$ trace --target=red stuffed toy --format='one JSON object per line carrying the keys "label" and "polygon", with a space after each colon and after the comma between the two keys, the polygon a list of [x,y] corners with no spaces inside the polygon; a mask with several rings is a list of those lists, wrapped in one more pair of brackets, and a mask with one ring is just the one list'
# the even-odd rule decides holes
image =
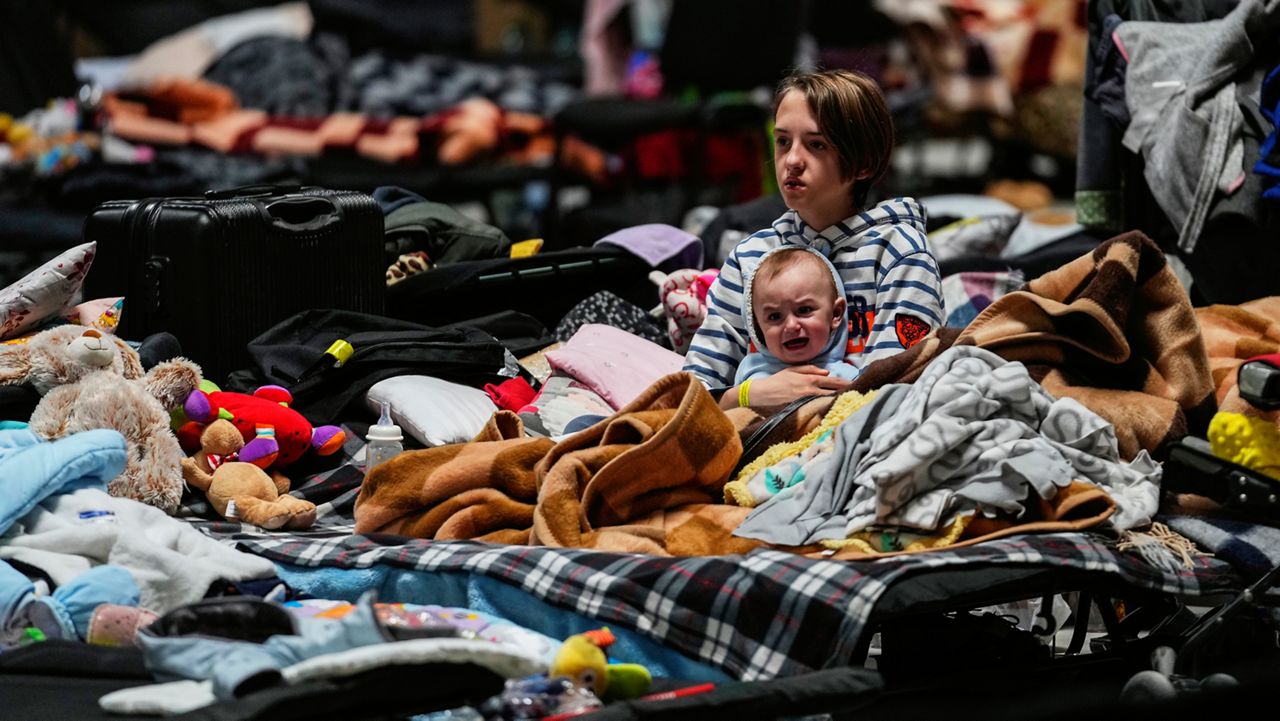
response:
{"label": "red stuffed toy", "polygon": [[304,416],[287,406],[293,399],[288,390],[279,386],[270,385],[259,388],[251,395],[221,391],[213,382],[205,381],[189,395],[183,408],[187,421],[180,426],[177,433],[180,442],[188,454],[200,449],[200,433],[207,424],[219,418],[225,418],[233,423],[247,442],[235,458],[220,459],[247,462],[263,468],[281,469],[295,462],[311,449],[320,456],[331,455],[340,449],[345,441],[345,433],[340,427],[329,425],[313,428]]}

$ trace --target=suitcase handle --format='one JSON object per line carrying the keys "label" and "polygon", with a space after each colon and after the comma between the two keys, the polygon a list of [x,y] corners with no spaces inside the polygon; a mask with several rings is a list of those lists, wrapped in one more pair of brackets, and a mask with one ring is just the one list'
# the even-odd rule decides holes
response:
{"label": "suitcase handle", "polygon": [[251,184],[222,189],[211,190],[205,191],[205,198],[213,200],[220,199],[261,197],[267,197],[297,192],[302,188],[298,184]]}
{"label": "suitcase handle", "polygon": [[291,196],[268,202],[263,207],[264,212],[268,215],[273,226],[291,232],[310,232],[320,230],[341,221],[341,214],[338,208],[330,199],[317,196]]}

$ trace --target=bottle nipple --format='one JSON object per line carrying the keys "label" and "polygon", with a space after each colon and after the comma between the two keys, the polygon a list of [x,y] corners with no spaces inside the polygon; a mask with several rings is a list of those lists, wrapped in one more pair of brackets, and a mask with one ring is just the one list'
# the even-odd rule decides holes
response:
{"label": "bottle nipple", "polygon": [[367,440],[374,441],[399,442],[403,438],[401,428],[392,420],[390,409],[390,403],[386,401],[380,401],[380,416],[376,424],[369,427]]}

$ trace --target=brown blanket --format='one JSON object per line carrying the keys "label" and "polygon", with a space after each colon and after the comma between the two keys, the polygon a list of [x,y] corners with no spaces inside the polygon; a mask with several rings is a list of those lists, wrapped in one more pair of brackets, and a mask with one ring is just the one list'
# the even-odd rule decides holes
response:
{"label": "brown blanket", "polygon": [[548,439],[524,438],[522,423],[514,413],[499,410],[477,437],[468,443],[405,452],[371,469],[357,498],[354,511],[356,533],[381,532],[432,539],[475,539],[500,543],[528,543],[537,496],[534,468],[555,444]]}
{"label": "brown blanket", "polygon": [[1202,435],[1216,408],[1208,358],[1198,323],[1187,294],[1169,268],[1160,249],[1142,233],[1130,232],[1105,241],[1092,252],[1030,282],[1025,288],[997,299],[953,339],[945,328],[901,355],[871,364],[853,386],[864,392],[888,382],[913,382],[930,360],[953,342],[973,344],[1027,365],[1033,376],[1053,395],[1073,397],[1115,425],[1121,456],[1130,460],[1143,448],[1159,456],[1166,445],[1191,432]]}
{"label": "brown blanket", "polygon": [[499,411],[484,432],[470,443],[406,452],[372,469],[357,499],[355,511],[357,533],[378,531],[435,539],[469,538],[500,543],[523,543],[671,555],[703,555],[743,552],[760,544],[729,535],[749,510],[718,504],[724,484],[741,455],[738,430],[691,374],[677,373],[662,378],[609,419],[555,444],[545,439],[524,439],[518,417]]}
{"label": "brown blanket", "polygon": [[1236,371],[1243,361],[1256,356],[1280,352],[1280,296],[1273,296],[1244,303],[1238,306],[1214,305],[1196,309],[1208,354],[1217,401],[1222,405],[1236,384]]}
{"label": "brown blanket", "polygon": [[1008,359],[1025,362],[1049,393],[1075,398],[1115,425],[1122,456],[1132,458],[1140,448],[1155,452],[1191,431],[1202,435],[1216,407],[1205,346],[1188,295],[1166,263],[1163,252],[1144,234],[1132,231],[1107,241],[1091,253],[1028,283],[1027,289],[998,299],[965,328],[957,342],[978,344]]}
{"label": "brown blanket", "polygon": [[[674,555],[709,555],[744,552],[761,544],[730,535],[751,509],[721,504],[723,486],[743,454],[742,440],[769,415],[761,409],[736,409],[725,414],[692,375],[680,373],[663,377],[615,415],[560,442],[526,438],[516,415],[500,411],[472,443],[407,452],[372,469],[356,502],[356,532],[378,531],[435,539],[462,539]],[[870,365],[854,385],[861,392],[889,383],[913,381],[932,358],[954,342],[975,344],[1027,365],[1049,392],[1075,398],[1116,425],[1121,454],[1130,459],[1141,449],[1153,450],[1208,422],[1214,409],[1213,386],[1204,344],[1191,304],[1157,247],[1142,234],[1130,233],[1105,242],[1097,249],[992,304],[959,335],[944,329],[904,353]],[[1107,516],[1109,504],[1087,495],[1062,494],[1023,530],[1089,527]],[[810,400],[751,450],[758,454],[774,443],[798,438],[820,421],[832,399]],[[1010,533],[1015,524],[1007,520],[997,526],[968,528],[961,542]]]}

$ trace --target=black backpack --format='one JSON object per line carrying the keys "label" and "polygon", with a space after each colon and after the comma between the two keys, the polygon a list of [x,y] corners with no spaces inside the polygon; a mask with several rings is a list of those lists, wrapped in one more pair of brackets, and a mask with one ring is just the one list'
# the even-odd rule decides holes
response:
{"label": "black backpack", "polygon": [[[380,380],[401,375],[426,375],[477,387],[498,379],[507,355],[504,345],[490,333],[470,325],[434,328],[406,321],[348,311],[315,308],[293,315],[249,341],[247,349],[256,366],[230,374],[226,390],[249,393],[261,385],[274,384],[289,389],[294,398],[292,406],[314,424],[335,423],[352,402],[364,396],[368,389]],[[326,351],[337,341],[346,341],[354,351],[340,366]]]}

